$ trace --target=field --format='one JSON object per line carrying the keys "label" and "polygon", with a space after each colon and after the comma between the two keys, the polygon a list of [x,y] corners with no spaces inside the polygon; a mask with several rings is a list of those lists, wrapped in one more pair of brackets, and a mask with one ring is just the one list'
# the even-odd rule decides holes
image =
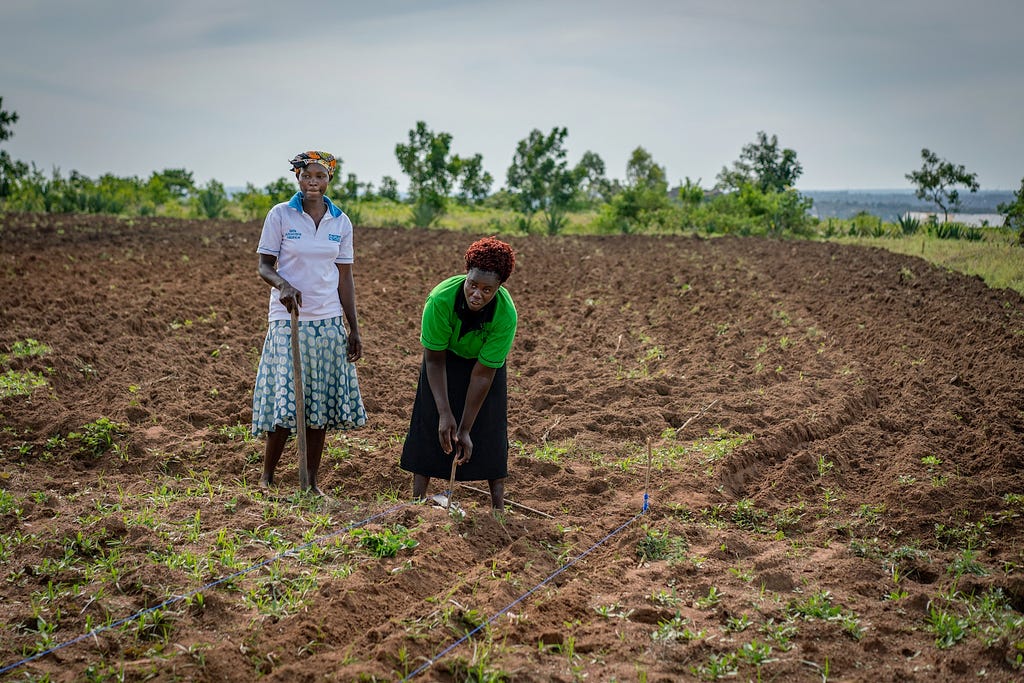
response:
{"label": "field", "polygon": [[258,490],[262,444],[247,435],[252,382],[265,328],[267,288],[256,276],[258,223],[7,214],[2,225],[0,346],[0,680],[393,681],[673,681],[724,678],[771,681],[1009,681],[1024,675],[1024,297],[906,256],[858,246],[756,239],[622,236],[510,237],[520,262],[508,284],[520,313],[520,329],[509,363],[511,455],[507,497],[516,504],[496,520],[480,492],[460,487],[453,494],[464,515],[410,501],[410,478],[396,466],[418,376],[418,312],[431,285],[460,270],[472,234],[412,229],[359,228],[356,239],[356,279],[365,355],[358,368],[370,425],[329,436],[322,479],[328,499],[300,497],[292,447],[275,492]]}

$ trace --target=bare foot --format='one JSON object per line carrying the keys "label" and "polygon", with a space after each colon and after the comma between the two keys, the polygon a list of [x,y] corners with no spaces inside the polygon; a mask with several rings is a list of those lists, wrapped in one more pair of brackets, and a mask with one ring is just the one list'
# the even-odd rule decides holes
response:
{"label": "bare foot", "polygon": [[273,481],[272,477],[262,476],[259,483],[260,488],[265,489],[269,489],[273,487]]}

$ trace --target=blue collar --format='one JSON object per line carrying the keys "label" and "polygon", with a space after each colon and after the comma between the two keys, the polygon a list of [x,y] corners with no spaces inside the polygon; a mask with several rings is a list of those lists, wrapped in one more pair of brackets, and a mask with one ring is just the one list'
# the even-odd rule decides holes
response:
{"label": "blue collar", "polygon": [[[303,196],[303,192],[296,192],[295,194],[288,203],[288,206],[301,213],[303,212],[303,205],[302,207]],[[332,203],[328,197],[324,196],[324,201],[331,216],[336,218],[342,216],[342,211]]]}

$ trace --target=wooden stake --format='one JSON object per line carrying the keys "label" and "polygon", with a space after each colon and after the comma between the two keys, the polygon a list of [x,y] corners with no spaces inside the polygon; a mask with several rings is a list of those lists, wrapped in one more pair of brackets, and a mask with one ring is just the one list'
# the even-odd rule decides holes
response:
{"label": "wooden stake", "polygon": [[652,453],[651,438],[647,436],[647,467],[644,491],[642,511],[646,512],[649,505],[649,486],[652,462]]}
{"label": "wooden stake", "polygon": [[299,327],[298,320],[298,307],[293,304],[291,315],[291,345],[294,380],[294,388],[296,396],[296,434],[299,462],[300,491],[305,491],[310,488],[307,455],[307,445],[304,408],[304,389],[302,375],[302,366],[299,346],[298,331]]}
{"label": "wooden stake", "polygon": [[652,461],[652,452],[651,439],[649,436],[647,439],[647,466],[646,479],[644,488],[645,494],[649,489],[650,475],[651,471]]}

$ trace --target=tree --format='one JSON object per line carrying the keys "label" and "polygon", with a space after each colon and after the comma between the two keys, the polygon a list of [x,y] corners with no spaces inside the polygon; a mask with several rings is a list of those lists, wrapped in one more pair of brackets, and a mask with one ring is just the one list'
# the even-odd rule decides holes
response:
{"label": "tree", "polygon": [[[12,159],[6,150],[0,150],[0,199],[10,196],[14,188],[14,183],[28,174],[29,166],[23,162]],[[15,112],[9,112],[3,109],[3,98],[0,96],[0,142],[10,139],[13,135],[11,128],[19,120],[19,115]]]}
{"label": "tree", "polygon": [[605,162],[597,153],[586,150],[573,170],[578,182],[579,191],[584,202],[591,205],[596,203],[609,201],[617,189],[613,183],[607,179]]}
{"label": "tree", "polygon": [[464,158],[456,157],[456,176],[460,185],[458,199],[462,204],[478,203],[487,197],[493,184],[493,176],[483,168],[482,155],[477,154],[472,157]]}
{"label": "tree", "polygon": [[939,157],[925,147],[921,152],[922,168],[905,175],[916,187],[916,198],[923,200],[933,202],[944,212],[944,222],[948,221],[949,212],[960,207],[961,201],[958,186],[963,186],[972,193],[977,192],[980,187],[974,173],[969,173],[963,165],[955,165]]}
{"label": "tree", "polygon": [[642,146],[636,148],[632,153],[626,167],[626,179],[628,187],[647,190],[659,190],[664,193],[667,189],[666,172],[664,168],[655,163],[652,156]]}
{"label": "tree", "polygon": [[264,187],[263,192],[269,196],[271,200],[271,207],[279,203],[289,201],[297,191],[297,185],[294,177],[286,177],[282,176]]}
{"label": "tree", "polygon": [[0,141],[4,141],[12,137],[11,126],[18,121],[19,115],[15,112],[8,112],[3,109],[3,98],[0,96]]}
{"label": "tree", "polygon": [[409,144],[396,144],[395,152],[399,165],[410,180],[409,193],[413,203],[414,219],[418,225],[426,227],[433,223],[446,211],[448,199],[460,165],[459,159],[450,154],[452,136],[448,133],[432,133],[424,121],[418,121],[415,128],[409,131]]}
{"label": "tree", "polygon": [[224,186],[217,180],[211,179],[206,185],[198,189],[195,195],[195,206],[200,215],[209,218],[218,218],[222,216],[227,207],[228,200]]}
{"label": "tree", "polygon": [[566,214],[578,187],[578,178],[568,167],[564,145],[568,130],[564,127],[554,127],[547,136],[537,129],[532,130],[526,139],[519,141],[512,163],[507,172],[506,184],[509,191],[514,195],[517,208],[524,216],[523,227],[529,231],[533,216],[539,212],[544,215],[549,234],[557,234],[567,222]]}
{"label": "tree", "polygon": [[1024,245],[1024,178],[1022,178],[1020,187],[1014,195],[1014,201],[1005,203],[1000,203],[997,207],[998,212],[1005,215],[1004,225],[1018,232],[1018,244]]}
{"label": "tree", "polygon": [[782,192],[793,186],[803,171],[794,150],[787,148],[779,150],[777,135],[773,135],[769,138],[764,131],[758,131],[756,142],[745,145],[741,151],[740,158],[734,162],[732,170],[724,167],[717,177],[719,189],[738,190],[745,184],[749,184],[764,192]]}
{"label": "tree", "polygon": [[380,188],[377,194],[380,198],[387,199],[394,201],[399,201],[400,199],[397,182],[396,179],[389,175],[384,175],[381,180]]}

